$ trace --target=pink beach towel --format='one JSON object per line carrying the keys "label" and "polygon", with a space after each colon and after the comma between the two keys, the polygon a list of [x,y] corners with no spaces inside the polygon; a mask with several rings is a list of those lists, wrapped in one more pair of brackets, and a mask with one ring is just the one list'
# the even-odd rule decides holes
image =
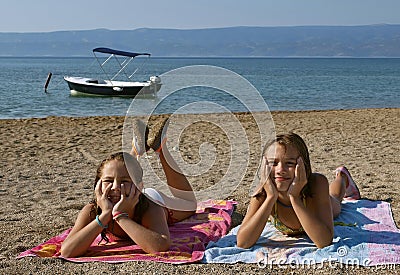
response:
{"label": "pink beach towel", "polygon": [[128,261],[152,261],[176,264],[194,262],[200,261],[204,256],[205,246],[211,241],[215,242],[227,233],[231,224],[231,215],[234,209],[236,202],[228,200],[210,200],[198,203],[196,214],[187,219],[170,226],[171,246],[170,251],[151,254],[146,253],[138,246],[127,240],[111,241],[107,244],[103,243],[97,246],[100,236],[95,240],[84,256],[73,258],[63,258],[60,254],[61,243],[64,241],[71,229],[66,230],[61,234],[52,238],[44,243],[37,246],[20,254],[17,258],[29,256],[61,258],[74,262],[87,262],[96,261],[114,263],[118,263]]}

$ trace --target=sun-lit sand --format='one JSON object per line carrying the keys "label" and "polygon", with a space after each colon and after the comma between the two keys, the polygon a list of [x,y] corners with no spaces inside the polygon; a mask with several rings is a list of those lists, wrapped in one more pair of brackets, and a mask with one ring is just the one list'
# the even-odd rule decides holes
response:
{"label": "sun-lit sand", "polygon": [[[82,273],[88,274],[114,273],[151,273],[222,274],[238,272],[248,273],[267,272],[259,269],[257,265],[243,264],[228,265],[208,264],[173,265],[148,262],[132,262],[121,264],[90,263],[80,264],[66,262],[59,259],[25,258],[16,260],[18,253],[33,247],[71,227],[79,211],[93,196],[92,188],[96,168],[100,161],[110,153],[121,150],[121,139],[124,117],[100,117],[78,118],[50,117],[43,119],[28,119],[0,120],[1,129],[0,134],[1,151],[0,180],[1,213],[0,226],[1,231],[0,266],[3,274],[26,273],[61,274]],[[301,135],[309,146],[313,170],[325,174],[329,179],[333,179],[335,167],[345,164],[359,187],[363,198],[383,200],[391,202],[395,222],[400,225],[400,190],[399,186],[400,170],[400,109],[364,109],[356,110],[286,112],[271,112],[278,132],[293,131]],[[240,154],[231,154],[231,141],[226,138],[223,126],[207,123],[213,116],[224,116],[219,114],[202,116],[202,121],[187,127],[180,137],[179,144],[171,152],[180,152],[183,160],[194,164],[200,160],[199,146],[205,142],[214,144],[216,160],[210,171],[189,177],[196,191],[220,182],[229,165],[237,165]],[[236,115],[245,131],[250,148],[250,160],[243,179],[237,178],[238,189],[226,196],[239,202],[233,217],[233,225],[240,223],[247,206],[249,188],[257,169],[261,145],[257,136],[256,125],[250,114],[241,113]],[[309,269],[297,270],[287,269],[276,272],[308,274]],[[148,158],[158,170],[157,157],[151,152]],[[180,121],[190,120],[192,115],[182,115],[175,118]],[[354,271],[361,274],[370,274],[370,269],[360,268]],[[321,272],[331,274],[339,271],[326,267]],[[399,265],[395,271],[400,272]]]}

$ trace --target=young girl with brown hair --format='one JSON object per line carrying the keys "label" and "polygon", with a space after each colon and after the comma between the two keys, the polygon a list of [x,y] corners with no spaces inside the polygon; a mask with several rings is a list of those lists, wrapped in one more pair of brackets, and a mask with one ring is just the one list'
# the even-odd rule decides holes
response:
{"label": "young girl with brown hair", "polygon": [[161,122],[161,127],[152,135],[142,121],[136,121],[132,153],[138,152],[142,154],[151,148],[158,153],[160,161],[166,176],[168,186],[176,197],[177,201],[184,204],[183,210],[167,208],[166,200],[171,199],[151,188],[144,189],[142,180],[143,172],[137,159],[138,155],[121,152],[113,154],[101,162],[97,170],[96,178],[94,183],[95,199],[83,207],[78,216],[75,224],[61,247],[61,255],[65,257],[77,257],[84,254],[100,233],[103,241],[107,241],[111,238],[130,239],[137,244],[146,252],[151,253],[169,250],[170,244],[170,237],[168,225],[186,218],[194,214],[196,207],[196,200],[192,189],[186,177],[180,171],[164,144],[165,138],[162,133],[166,121]]}

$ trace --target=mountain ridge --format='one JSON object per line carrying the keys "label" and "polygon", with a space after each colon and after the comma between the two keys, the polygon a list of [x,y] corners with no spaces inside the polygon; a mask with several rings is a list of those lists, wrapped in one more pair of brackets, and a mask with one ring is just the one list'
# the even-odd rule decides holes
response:
{"label": "mountain ridge", "polygon": [[90,30],[67,30],[48,32],[21,33],[9,32],[0,32],[0,56],[21,57],[70,57],[91,56],[92,49],[100,46],[130,51],[149,52],[154,56],[167,57],[305,57],[400,57],[400,25],[380,24],[372,25],[346,26],[291,26],[273,27],[241,26],[221,28],[185,29],[141,28],[130,30],[111,30],[103,28]]}

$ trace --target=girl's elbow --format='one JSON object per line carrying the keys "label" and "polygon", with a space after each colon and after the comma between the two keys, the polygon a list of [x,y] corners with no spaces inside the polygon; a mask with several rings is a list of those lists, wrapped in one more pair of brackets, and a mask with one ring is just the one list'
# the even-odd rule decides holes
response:
{"label": "girl's elbow", "polygon": [[60,255],[65,258],[68,258],[72,256],[70,256],[71,252],[64,244],[63,242],[61,245],[60,251]]}
{"label": "girl's elbow", "polygon": [[332,226],[327,228],[326,231],[325,231],[320,234],[320,238],[316,241],[314,243],[319,249],[331,245],[333,240],[334,234],[333,223],[332,221]]}
{"label": "girl's elbow", "polygon": [[149,246],[144,249],[143,250],[148,253],[150,253],[165,252],[169,250],[171,245],[171,241],[168,239],[162,239],[164,240],[160,241],[153,245]]}
{"label": "girl's elbow", "polygon": [[60,252],[61,256],[64,258],[70,258],[79,256],[70,249],[66,248],[68,247],[62,246]]}
{"label": "girl's elbow", "polygon": [[87,251],[83,249],[85,248],[79,247],[74,247],[72,244],[64,242],[61,245],[60,251],[60,255],[65,258],[72,258],[81,256]]}
{"label": "girl's elbow", "polygon": [[71,253],[67,252],[66,252],[63,250],[62,249],[60,253],[63,258],[72,258],[73,256]]}
{"label": "girl's elbow", "polygon": [[255,244],[253,243],[252,243],[247,240],[245,240],[241,238],[238,235],[237,242],[237,247],[244,248],[242,249],[247,249],[253,246]]}
{"label": "girl's elbow", "polygon": [[330,245],[331,245],[333,240],[333,236],[331,237],[326,240],[322,240],[320,241],[315,243],[315,244],[317,247],[317,248],[321,249]]}
{"label": "girl's elbow", "polygon": [[330,245],[332,243],[330,242],[328,243],[320,243],[316,244],[316,245],[318,249],[322,249]]}
{"label": "girl's elbow", "polygon": [[245,242],[237,241],[237,247],[241,248],[246,249],[251,247],[251,245],[249,245],[249,244]]}
{"label": "girl's elbow", "polygon": [[171,244],[170,240],[165,240],[165,241],[161,243],[159,247],[157,252],[165,252],[169,250],[171,245]]}

